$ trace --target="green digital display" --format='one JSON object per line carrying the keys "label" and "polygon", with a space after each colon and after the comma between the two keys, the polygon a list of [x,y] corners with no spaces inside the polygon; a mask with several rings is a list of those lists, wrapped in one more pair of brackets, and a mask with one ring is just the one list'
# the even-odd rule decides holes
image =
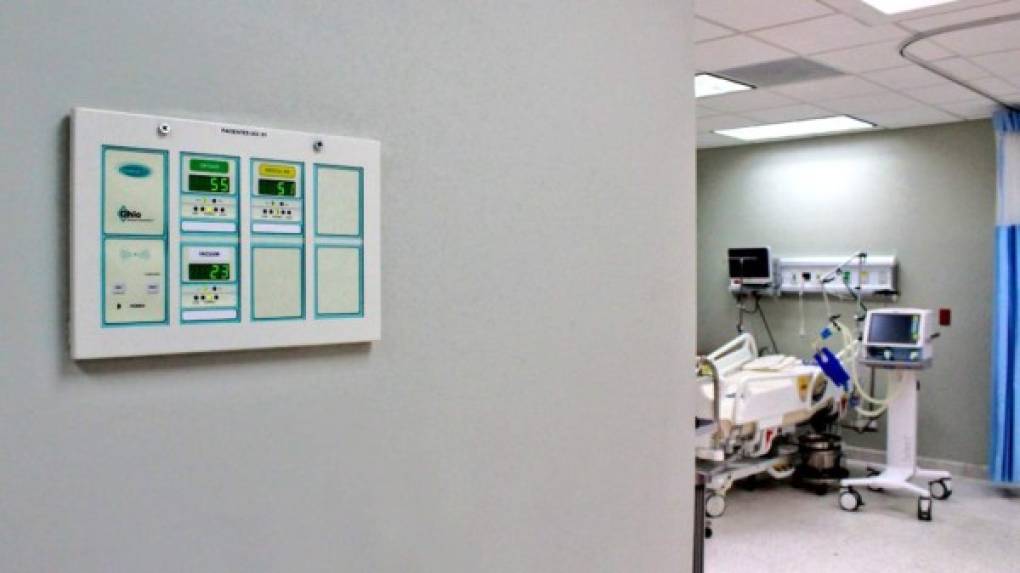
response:
{"label": "green digital display", "polygon": [[189,174],[188,181],[189,190],[195,192],[226,193],[230,193],[230,178],[226,176],[216,176]]}
{"label": "green digital display", "polygon": [[216,263],[212,264],[204,263],[192,263],[188,265],[188,272],[189,280],[196,281],[227,281],[231,279],[230,264],[226,263]]}
{"label": "green digital display", "polygon": [[271,180],[265,179],[259,179],[257,194],[262,195],[296,197],[296,181]]}

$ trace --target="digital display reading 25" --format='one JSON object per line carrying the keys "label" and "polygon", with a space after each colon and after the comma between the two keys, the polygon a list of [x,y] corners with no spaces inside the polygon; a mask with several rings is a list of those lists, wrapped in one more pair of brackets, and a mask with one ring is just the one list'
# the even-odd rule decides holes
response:
{"label": "digital display reading 25", "polygon": [[190,191],[197,192],[222,193],[230,193],[230,178],[226,176],[214,176],[190,174],[188,178],[188,186]]}
{"label": "digital display reading 25", "polygon": [[257,194],[262,195],[296,197],[296,181],[273,180],[265,179],[259,179]]}
{"label": "digital display reading 25", "polygon": [[199,263],[193,263],[188,265],[188,270],[189,280],[196,281],[229,281],[231,276],[230,269],[230,264],[222,263],[217,264]]}

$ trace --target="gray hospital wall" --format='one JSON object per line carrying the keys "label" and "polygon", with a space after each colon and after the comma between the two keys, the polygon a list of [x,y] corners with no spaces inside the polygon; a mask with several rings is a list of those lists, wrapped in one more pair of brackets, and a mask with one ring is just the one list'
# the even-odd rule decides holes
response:
{"label": "gray hospital wall", "polygon": [[[737,311],[727,290],[726,247],[769,244],[777,256],[849,254],[860,248],[875,254],[895,254],[899,259],[902,296],[895,305],[953,309],[953,323],[936,343],[936,366],[922,377],[919,448],[921,455],[978,464],[985,464],[990,361],[989,350],[993,273],[995,174],[994,134],[988,121],[962,123],[733,148],[703,150],[698,153],[699,323],[698,348],[707,352],[735,334]],[[811,342],[800,339],[796,296],[762,302],[783,353],[808,356]],[[826,316],[819,296],[807,296],[806,308],[808,331],[817,331]],[[884,449],[884,435],[849,435],[850,444]],[[765,335],[756,317],[748,318],[760,343],[765,343]],[[854,313],[850,304],[836,304],[846,320]]]}
{"label": "gray hospital wall", "polygon": [[[0,569],[13,572],[435,571],[679,571],[689,563],[692,459],[689,399],[677,373],[689,371],[695,344],[695,218],[689,3],[662,0],[523,2],[421,0],[374,2],[117,2],[6,2],[0,10],[0,150],[5,207],[0,212]],[[370,345],[75,363],[67,356],[67,114],[76,105],[377,138],[383,144],[383,341]]]}

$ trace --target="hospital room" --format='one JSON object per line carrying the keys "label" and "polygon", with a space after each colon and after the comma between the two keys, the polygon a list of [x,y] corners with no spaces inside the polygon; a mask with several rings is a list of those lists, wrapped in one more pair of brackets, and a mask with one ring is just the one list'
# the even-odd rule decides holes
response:
{"label": "hospital room", "polygon": [[1,1],[0,173],[9,197],[0,217],[0,573],[675,573],[1020,572],[1020,0],[459,0],[43,1]]}

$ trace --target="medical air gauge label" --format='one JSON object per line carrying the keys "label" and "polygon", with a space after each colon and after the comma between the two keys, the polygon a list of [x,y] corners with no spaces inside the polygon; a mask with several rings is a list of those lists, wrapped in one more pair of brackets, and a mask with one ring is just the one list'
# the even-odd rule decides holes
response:
{"label": "medical air gauge label", "polygon": [[76,108],[72,117],[71,270],[71,355],[76,359],[200,352],[373,341],[381,338],[380,261],[380,144],[373,140],[201,121]]}
{"label": "medical air gauge label", "polygon": [[252,199],[251,216],[253,233],[276,234],[300,234],[303,230],[303,165],[276,160],[252,160]]}

